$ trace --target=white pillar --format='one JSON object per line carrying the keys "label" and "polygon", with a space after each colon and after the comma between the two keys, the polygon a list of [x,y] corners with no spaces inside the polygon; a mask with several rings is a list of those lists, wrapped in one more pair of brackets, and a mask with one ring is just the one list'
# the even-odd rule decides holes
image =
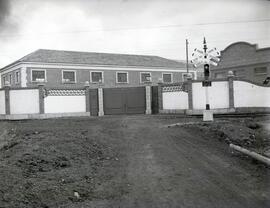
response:
{"label": "white pillar", "polygon": [[0,72],[0,88],[2,88],[2,74]]}
{"label": "white pillar", "polygon": [[197,71],[192,72],[194,73],[194,80],[197,80]]}
{"label": "white pillar", "polygon": [[147,86],[145,87],[146,93],[146,112],[144,113],[148,114],[151,114],[152,113],[151,108],[151,86]]}
{"label": "white pillar", "polygon": [[98,101],[99,109],[98,116],[103,116],[104,114],[103,99],[103,89],[102,88],[98,88],[98,99],[99,103]]}
{"label": "white pillar", "polygon": [[22,67],[21,70],[20,75],[21,73],[21,87],[27,87],[27,76],[26,67]]}

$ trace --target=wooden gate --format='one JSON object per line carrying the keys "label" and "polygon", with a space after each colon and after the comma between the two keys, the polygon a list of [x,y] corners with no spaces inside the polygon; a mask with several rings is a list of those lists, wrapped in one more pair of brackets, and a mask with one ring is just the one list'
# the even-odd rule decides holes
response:
{"label": "wooden gate", "polygon": [[105,88],[103,89],[104,103],[104,113],[105,115],[126,114],[144,114],[146,109],[145,87],[130,87],[126,88]]}

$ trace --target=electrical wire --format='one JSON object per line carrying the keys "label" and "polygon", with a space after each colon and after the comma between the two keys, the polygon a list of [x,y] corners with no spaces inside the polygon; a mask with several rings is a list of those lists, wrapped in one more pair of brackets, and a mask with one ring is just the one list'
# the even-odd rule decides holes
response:
{"label": "electrical wire", "polygon": [[[184,24],[167,25],[159,26],[138,27],[131,28],[133,27],[127,28],[129,27],[123,28],[112,28],[102,29],[82,30],[69,31],[59,32],[52,32],[35,34],[33,35],[48,35],[67,34],[85,33],[98,32],[108,32],[119,31],[138,30],[143,30],[158,29],[175,28],[180,27],[199,26],[219,25],[228,24],[250,23],[266,22],[270,22],[270,19],[260,19],[256,20],[244,20],[234,21],[214,22],[204,23]],[[34,36],[30,34],[2,34],[4,35],[0,35],[0,38],[10,38],[26,36]]]}

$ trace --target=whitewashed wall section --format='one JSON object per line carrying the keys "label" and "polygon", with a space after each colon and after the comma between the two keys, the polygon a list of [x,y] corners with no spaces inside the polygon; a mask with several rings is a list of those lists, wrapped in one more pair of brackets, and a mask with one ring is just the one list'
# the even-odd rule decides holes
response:
{"label": "whitewashed wall section", "polygon": [[85,91],[83,90],[50,90],[48,94],[49,95],[45,97],[44,102],[44,109],[45,113],[69,113],[86,112],[86,100]]}
{"label": "whitewashed wall section", "polygon": [[38,89],[25,89],[21,90],[10,90],[10,113],[13,114],[35,114],[39,113],[39,93]]}
{"label": "whitewashed wall section", "polygon": [[178,85],[180,86],[164,86],[162,89],[163,108],[163,109],[167,110],[184,109],[188,109],[188,93],[183,89],[183,85]]}
{"label": "whitewashed wall section", "polygon": [[[220,81],[216,82],[212,82],[212,86],[208,88],[209,100],[210,108],[213,109],[218,109],[229,108],[229,89],[228,82],[226,81]],[[192,83],[192,89],[193,105],[193,109],[205,109],[206,103],[206,87],[202,87],[202,82],[194,82],[196,83]]]}
{"label": "whitewashed wall section", "polygon": [[252,84],[248,82],[240,81],[234,81],[234,103],[235,107],[270,107],[270,87],[265,87]]}
{"label": "whitewashed wall section", "polygon": [[0,90],[0,114],[5,114],[5,91],[4,90]]}

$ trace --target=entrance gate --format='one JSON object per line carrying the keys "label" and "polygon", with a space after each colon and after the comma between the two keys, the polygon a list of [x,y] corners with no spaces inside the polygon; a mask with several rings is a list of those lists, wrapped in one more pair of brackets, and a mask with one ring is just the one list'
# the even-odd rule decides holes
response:
{"label": "entrance gate", "polygon": [[104,114],[106,115],[127,114],[144,114],[146,109],[146,102],[145,87],[130,87],[126,88],[103,88],[104,110]]}

